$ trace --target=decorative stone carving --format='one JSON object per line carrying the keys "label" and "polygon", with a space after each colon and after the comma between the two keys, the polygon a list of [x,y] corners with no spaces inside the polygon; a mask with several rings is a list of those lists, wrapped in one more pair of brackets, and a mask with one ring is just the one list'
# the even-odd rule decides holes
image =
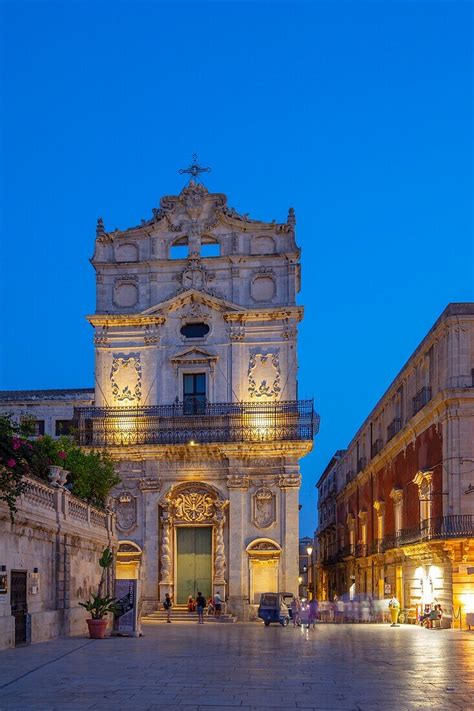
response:
{"label": "decorative stone carving", "polygon": [[171,583],[172,579],[171,552],[171,519],[170,514],[166,509],[161,516],[162,534],[161,550],[160,554],[161,566],[161,582],[167,584]]}
{"label": "decorative stone carving", "polygon": [[224,508],[228,503],[224,501],[215,501],[215,514],[213,520],[216,525],[215,532],[215,539],[216,547],[214,565],[214,585],[221,585],[225,584],[225,574],[226,564],[224,540],[223,530],[226,519],[224,512]]}
{"label": "decorative stone carving", "polygon": [[108,343],[108,326],[104,326],[98,330],[94,333],[94,341],[95,345],[99,346],[104,345]]}
{"label": "decorative stone carving", "polygon": [[117,527],[123,531],[129,530],[131,528],[136,525],[137,519],[137,499],[128,491],[122,493],[117,497],[116,502],[115,511],[117,519]]}
{"label": "decorative stone carving", "polygon": [[278,484],[280,488],[286,488],[299,487],[301,483],[301,474],[286,474],[288,475],[283,475],[279,477]]}
{"label": "decorative stone carving", "polygon": [[151,345],[155,344],[159,342],[159,333],[157,328],[149,324],[144,327],[144,341],[145,345]]}
{"label": "decorative stone carving", "polygon": [[182,312],[181,317],[181,321],[187,321],[190,319],[197,319],[201,320],[207,318],[209,314],[207,311],[204,311],[202,306],[199,302],[195,301],[191,301],[186,309]]}
{"label": "decorative stone carving", "polygon": [[269,488],[263,486],[256,491],[252,497],[252,523],[259,528],[267,528],[275,522],[276,518],[276,496]]}
{"label": "decorative stone carving", "polygon": [[214,513],[214,501],[212,497],[204,493],[191,492],[190,493],[178,495],[173,501],[175,514],[176,518],[183,521],[195,523],[199,523],[211,519]]}
{"label": "decorative stone carving", "polygon": [[248,370],[248,379],[249,383],[248,388],[250,399],[259,398],[264,398],[275,399],[281,391],[280,383],[281,379],[281,373],[279,359],[279,354],[277,351],[273,353],[262,353],[258,352],[250,354]]}
{"label": "decorative stone carving", "polygon": [[394,487],[390,492],[390,496],[395,504],[396,504],[402,501],[403,497],[403,490],[402,488]]}
{"label": "decorative stone carving", "polygon": [[162,486],[162,482],[161,478],[153,479],[155,478],[141,478],[138,482],[138,486],[141,491],[160,491]]}
{"label": "decorative stone carving", "polygon": [[249,478],[247,475],[237,474],[230,474],[227,478],[227,485],[229,489],[244,489],[242,490],[248,489],[249,485]]}
{"label": "decorative stone carving", "polygon": [[210,287],[210,283],[214,278],[214,274],[208,272],[202,263],[199,256],[192,256],[188,261],[187,265],[183,271],[175,277],[181,283],[181,287],[177,290],[176,295],[180,294],[191,289],[203,292],[215,297],[221,296],[216,290]]}
{"label": "decorative stone carving", "polygon": [[297,328],[296,327],[288,326],[283,330],[283,337],[285,340],[289,340],[293,341],[296,340],[297,334]]}
{"label": "decorative stone carving", "polygon": [[245,327],[242,325],[229,325],[227,331],[230,341],[243,341],[245,337]]}
{"label": "decorative stone carving", "polygon": [[119,353],[113,355],[112,368],[111,366],[110,377],[113,398],[117,402],[123,402],[127,400],[131,402],[140,402],[142,394],[141,390],[142,376],[141,362],[139,353],[133,353],[127,354]]}

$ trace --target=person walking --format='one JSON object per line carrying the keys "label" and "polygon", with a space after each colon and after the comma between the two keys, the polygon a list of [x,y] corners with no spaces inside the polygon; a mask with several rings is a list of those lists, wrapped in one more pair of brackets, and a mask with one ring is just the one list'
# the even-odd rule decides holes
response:
{"label": "person walking", "polygon": [[163,603],[164,608],[166,612],[167,617],[166,622],[171,624],[172,601],[169,593],[166,593],[165,597],[165,601]]}
{"label": "person walking", "polygon": [[214,600],[215,616],[216,618],[220,618],[222,606],[222,599],[221,599],[219,591],[218,590],[214,596]]}
{"label": "person walking", "polygon": [[203,617],[204,609],[206,605],[206,600],[204,596],[203,596],[201,592],[198,592],[196,599],[196,607],[198,615],[198,624],[203,624],[204,622]]}
{"label": "person walking", "polygon": [[308,628],[310,625],[314,629],[316,625],[316,621],[318,613],[318,602],[314,597],[309,603],[309,623]]}
{"label": "person walking", "polygon": [[294,596],[293,597],[291,603],[291,610],[293,623],[293,627],[300,626],[300,603],[298,598]]}

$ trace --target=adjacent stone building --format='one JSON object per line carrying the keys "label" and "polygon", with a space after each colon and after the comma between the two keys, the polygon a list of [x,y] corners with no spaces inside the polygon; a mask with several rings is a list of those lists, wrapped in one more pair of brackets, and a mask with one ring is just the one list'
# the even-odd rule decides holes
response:
{"label": "adjacent stone building", "polygon": [[[300,251],[295,242],[295,215],[291,208],[286,223],[256,221],[228,206],[225,194],[211,193],[193,178],[179,195],[164,197],[150,219],[125,230],[108,231],[99,218],[93,260],[97,283],[97,310],[88,318],[93,327],[96,359],[94,392],[54,393],[5,394],[1,409],[45,421],[44,430],[59,434],[54,415],[61,406],[61,420],[72,419],[79,442],[86,447],[107,448],[116,460],[122,483],[114,495],[120,543],[118,577],[134,574],[141,577],[143,612],[153,611],[169,591],[177,604],[184,604],[189,594],[219,592],[227,599],[229,609],[243,619],[252,616],[261,591],[298,590],[298,494],[301,478],[298,460],[311,450],[317,423],[312,402],[297,400],[297,328],[304,310],[295,303],[300,286]],[[195,178],[200,169],[194,164],[190,170]]]}
{"label": "adjacent stone building", "polygon": [[[18,510],[12,524],[8,507],[0,500],[0,649],[18,645],[28,641],[39,642],[60,636],[87,633],[86,619],[89,615],[78,603],[87,599],[91,591],[96,592],[101,573],[99,558],[106,547],[116,548],[114,516],[90,506],[61,487],[57,488],[37,479],[28,478],[25,492],[17,501]],[[108,582],[108,591],[112,594],[112,578]]]}
{"label": "adjacent stone building", "polygon": [[474,578],[468,574],[474,563],[474,374],[474,304],[459,303],[447,307],[355,435],[347,449],[336,453],[318,482],[319,506],[317,579],[319,596],[327,599],[336,594],[368,594],[384,597],[395,593],[412,618],[425,606],[438,602],[455,617],[474,610]]}

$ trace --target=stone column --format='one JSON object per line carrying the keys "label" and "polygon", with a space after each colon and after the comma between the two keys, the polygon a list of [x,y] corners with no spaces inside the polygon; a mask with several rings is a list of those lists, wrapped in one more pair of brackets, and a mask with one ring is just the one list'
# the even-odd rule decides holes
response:
{"label": "stone column", "polygon": [[245,528],[244,523],[245,499],[249,485],[248,477],[240,474],[230,474],[227,478],[227,483],[229,490],[229,516],[231,531],[229,538],[228,594],[228,608],[242,620],[248,619],[248,562],[245,550],[244,533]]}
{"label": "stone column", "polygon": [[213,519],[214,523],[215,547],[214,567],[213,586],[213,594],[219,591],[222,599],[226,600],[226,581],[225,577],[226,569],[226,561],[224,539],[224,526],[226,519],[224,510],[229,501],[216,501],[215,506],[216,512]]}
{"label": "stone column", "polygon": [[172,529],[172,520],[170,512],[165,509],[160,519],[161,525],[161,548],[160,552],[161,572],[161,577],[159,585],[160,593],[160,600],[163,601],[167,592],[173,597],[173,583],[172,560],[172,545],[171,541]]}
{"label": "stone column", "polygon": [[138,487],[141,493],[139,504],[140,516],[140,537],[143,547],[143,554],[140,569],[140,573],[142,596],[143,614],[157,610],[157,604],[161,599],[159,585],[159,554],[160,550],[159,511],[159,499],[161,487],[161,480],[156,471],[152,466],[153,462],[147,462],[146,469],[146,476],[139,480]]}
{"label": "stone column", "polygon": [[281,491],[281,542],[282,550],[280,576],[280,584],[281,590],[287,592],[298,593],[299,555],[299,519],[298,494],[301,482],[301,477],[298,464],[285,466],[284,472],[279,479],[279,484]]}

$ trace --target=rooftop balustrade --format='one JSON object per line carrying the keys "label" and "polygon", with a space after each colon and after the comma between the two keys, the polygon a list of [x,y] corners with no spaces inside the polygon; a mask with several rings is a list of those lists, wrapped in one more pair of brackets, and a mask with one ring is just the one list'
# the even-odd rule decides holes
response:
{"label": "rooftop balustrade", "polygon": [[166,405],[139,407],[83,407],[75,409],[75,437],[80,445],[93,447],[109,447],[141,445],[165,445],[223,443],[268,443],[282,441],[312,441],[319,428],[319,416],[315,413],[312,400],[298,401],[284,401],[268,403],[202,403],[192,411],[182,402]]}

